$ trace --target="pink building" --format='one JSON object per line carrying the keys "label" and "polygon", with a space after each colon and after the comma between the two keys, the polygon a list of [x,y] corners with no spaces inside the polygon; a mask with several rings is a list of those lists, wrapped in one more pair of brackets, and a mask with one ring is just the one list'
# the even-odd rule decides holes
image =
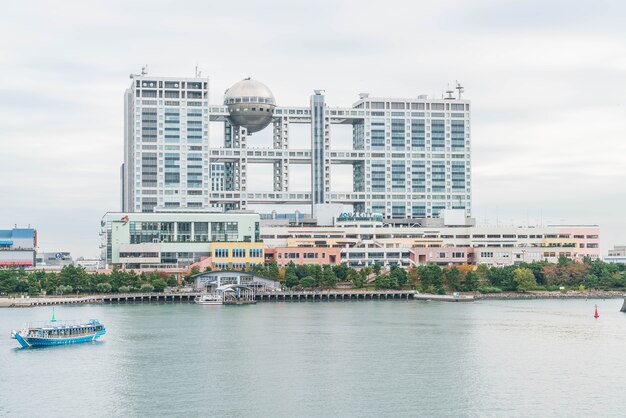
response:
{"label": "pink building", "polygon": [[341,262],[341,248],[325,247],[316,248],[312,247],[275,247],[265,249],[265,262],[268,263],[272,261],[276,261],[278,265],[283,266],[291,262],[295,264],[337,264]]}
{"label": "pink building", "polygon": [[431,263],[443,265],[475,264],[474,255],[474,248],[470,247],[415,247],[410,249],[410,256],[411,264],[415,265]]}

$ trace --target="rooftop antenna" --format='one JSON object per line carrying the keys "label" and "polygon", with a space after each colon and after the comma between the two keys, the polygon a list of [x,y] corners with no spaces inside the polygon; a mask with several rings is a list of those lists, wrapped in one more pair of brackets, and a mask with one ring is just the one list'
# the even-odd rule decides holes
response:
{"label": "rooftop antenna", "polygon": [[458,92],[458,100],[461,100],[461,96],[464,91],[464,87],[457,81],[454,81],[456,82],[456,89]]}
{"label": "rooftop antenna", "polygon": [[454,99],[453,94],[454,91],[450,89],[449,84],[449,82],[447,86],[448,90],[446,90],[446,94],[448,95],[445,99],[449,100]]}
{"label": "rooftop antenna", "polygon": [[148,74],[148,65],[146,64],[142,67],[141,74],[143,76],[145,75]]}
{"label": "rooftop antenna", "polygon": [[199,69],[197,64],[195,67],[195,76],[196,78],[200,78],[201,76],[202,71],[200,70]]}

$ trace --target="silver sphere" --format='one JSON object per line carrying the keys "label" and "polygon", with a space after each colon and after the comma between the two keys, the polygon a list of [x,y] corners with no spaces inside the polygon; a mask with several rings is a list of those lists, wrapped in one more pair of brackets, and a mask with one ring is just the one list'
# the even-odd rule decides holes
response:
{"label": "silver sphere", "polygon": [[275,99],[270,89],[265,85],[258,81],[247,78],[238,82],[226,91],[224,97],[224,103],[228,108],[230,116],[230,121],[233,125],[245,127],[249,133],[257,132],[268,126],[271,121],[275,107]]}

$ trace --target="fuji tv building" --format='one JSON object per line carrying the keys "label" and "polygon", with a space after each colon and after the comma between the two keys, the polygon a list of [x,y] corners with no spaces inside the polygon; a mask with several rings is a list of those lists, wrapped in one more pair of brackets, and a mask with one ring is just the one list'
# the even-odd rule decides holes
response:
{"label": "fuji tv building", "polygon": [[[322,90],[316,90],[309,100],[309,106],[279,106],[270,89],[259,81],[244,78],[227,90],[222,105],[208,104],[208,78],[161,78],[142,75],[134,76],[132,86],[126,91],[125,134],[125,161],[122,167],[122,208],[124,212],[151,212],[156,208],[201,208],[218,206],[227,209],[244,209],[256,205],[310,205],[313,215],[317,204],[340,204],[350,206],[355,213],[377,213],[388,219],[437,217],[443,209],[460,209],[471,216],[470,101],[450,92],[446,99],[433,99],[423,96],[402,98],[374,97],[362,93],[351,107],[329,107]],[[249,168],[255,164],[272,164],[272,180],[267,182],[267,190],[249,190]],[[336,191],[332,168],[336,165],[351,166],[352,191]],[[310,187],[299,191],[292,188],[291,172],[302,165],[310,165]],[[332,147],[334,128],[341,125],[352,132],[352,146],[342,150]],[[297,124],[310,131],[310,146],[296,149],[290,145],[290,137]],[[272,147],[255,148],[255,133],[266,128],[272,130]],[[224,138],[210,138],[209,124],[222,123]]]}
{"label": "fuji tv building", "polygon": [[[396,98],[360,94],[351,107],[330,107],[322,90],[314,90],[307,106],[279,106],[271,90],[265,84],[247,77],[226,90],[222,104],[210,105],[208,78],[155,77],[144,73],[132,76],[132,83],[125,93],[125,158],[121,169],[123,213],[114,216],[141,212],[156,219],[167,215],[175,230],[188,227],[170,217],[179,217],[221,211],[233,222],[247,209],[270,206],[272,214],[260,214],[259,242],[263,242],[265,261],[305,263],[331,259],[357,267],[369,263],[411,265],[432,262],[444,265],[465,263],[503,265],[544,259],[555,262],[561,255],[575,259],[599,256],[599,228],[595,225],[532,227],[476,227],[471,210],[471,160],[470,101],[463,98],[461,85],[440,99],[419,95]],[[151,236],[151,243],[168,242],[168,263],[179,265],[181,258],[171,254],[184,254],[187,263],[194,261],[196,253],[175,246],[178,238]],[[260,190],[252,190],[253,166],[261,164],[272,166],[271,177]],[[338,165],[351,171],[351,191],[335,190],[346,179],[336,175]],[[343,149],[333,144],[338,132],[350,132],[351,144]],[[260,147],[255,139],[271,131],[271,146]],[[302,187],[301,173],[310,167],[310,187]],[[310,207],[310,214],[292,213],[292,206]],[[153,266],[164,258],[152,250]],[[130,253],[137,254],[132,243],[122,243]],[[221,125],[219,138],[209,126]],[[307,140],[293,140],[304,131]]]}

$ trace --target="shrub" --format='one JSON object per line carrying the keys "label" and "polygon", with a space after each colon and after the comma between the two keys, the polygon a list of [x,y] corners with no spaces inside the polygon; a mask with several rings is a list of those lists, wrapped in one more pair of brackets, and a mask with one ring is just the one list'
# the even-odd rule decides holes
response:
{"label": "shrub", "polygon": [[154,289],[154,287],[150,284],[143,284],[140,289],[143,292],[152,292]]}
{"label": "shrub", "polygon": [[483,294],[487,294],[500,293],[502,292],[502,289],[499,288],[494,286],[483,286],[478,289],[479,292]]}

